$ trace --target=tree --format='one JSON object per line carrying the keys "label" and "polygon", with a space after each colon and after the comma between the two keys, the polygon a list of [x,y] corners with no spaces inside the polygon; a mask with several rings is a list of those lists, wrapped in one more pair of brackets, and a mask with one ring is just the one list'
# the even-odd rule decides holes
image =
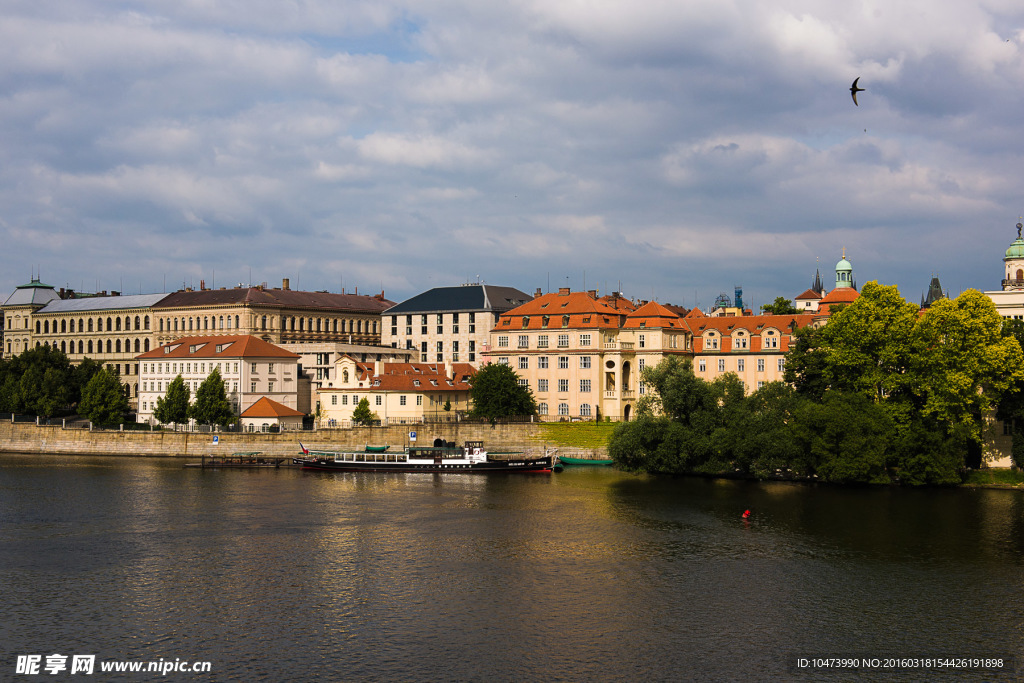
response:
{"label": "tree", "polygon": [[537,406],[530,389],[519,384],[517,375],[509,365],[492,363],[484,366],[470,378],[470,393],[473,405],[471,413],[475,416],[492,420],[505,417],[532,415],[537,414]]}
{"label": "tree", "polygon": [[163,425],[173,423],[178,424],[187,422],[190,399],[190,389],[185,383],[180,373],[168,386],[164,397],[157,397],[157,405],[154,411],[154,418]]}
{"label": "tree", "polygon": [[352,416],[353,425],[368,425],[377,420],[378,416],[370,410],[368,398],[363,397],[353,411]]}
{"label": "tree", "polygon": [[227,398],[224,382],[218,369],[214,369],[200,385],[196,393],[196,400],[188,409],[188,415],[200,424],[228,426],[235,421],[235,415],[231,405]]}
{"label": "tree", "polygon": [[129,410],[128,402],[122,390],[121,383],[117,374],[113,369],[107,368],[95,374],[85,387],[80,405],[80,413],[92,422],[101,425],[120,424]]}
{"label": "tree", "polygon": [[83,359],[80,363],[72,368],[70,383],[69,402],[73,404],[80,402],[85,387],[94,375],[103,369],[103,364],[89,357]]}
{"label": "tree", "polygon": [[765,314],[778,315],[793,315],[798,313],[798,309],[793,305],[792,301],[780,296],[775,299],[773,303],[760,306],[762,310]]}
{"label": "tree", "polygon": [[[1011,459],[1014,465],[1019,468],[1024,468],[1024,380],[1015,380],[1012,386],[1004,392],[1000,399],[996,414],[998,419],[1010,425],[1012,437]],[[1011,338],[1017,341],[1018,345],[1024,348],[1024,321],[1013,319],[1004,320],[1002,333],[1004,337]],[[2,405],[2,398],[0,398],[0,405]]]}

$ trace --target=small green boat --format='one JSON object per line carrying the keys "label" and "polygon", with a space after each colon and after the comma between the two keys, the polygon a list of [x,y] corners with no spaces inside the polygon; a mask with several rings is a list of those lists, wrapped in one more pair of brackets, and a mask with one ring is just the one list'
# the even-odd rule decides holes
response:
{"label": "small green boat", "polygon": [[580,465],[603,466],[613,465],[613,459],[596,459],[580,458],[565,456],[559,456],[559,461],[564,465]]}
{"label": "small green boat", "polygon": [[366,445],[364,449],[366,453],[381,453],[385,452],[389,449],[389,445],[379,446],[374,446]]}

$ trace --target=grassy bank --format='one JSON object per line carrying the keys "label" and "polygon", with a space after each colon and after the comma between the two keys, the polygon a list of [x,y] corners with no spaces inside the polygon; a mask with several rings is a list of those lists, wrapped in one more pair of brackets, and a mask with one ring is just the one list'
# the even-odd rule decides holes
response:
{"label": "grassy bank", "polygon": [[573,423],[569,422],[546,422],[539,424],[539,430],[538,435],[544,442],[560,446],[586,448],[598,448],[607,447],[614,429],[618,423],[604,422],[600,423],[588,422]]}
{"label": "grassy bank", "polygon": [[976,486],[1019,487],[1024,486],[1024,472],[1007,468],[986,468],[988,469],[975,470],[971,471],[963,485],[966,486]]}

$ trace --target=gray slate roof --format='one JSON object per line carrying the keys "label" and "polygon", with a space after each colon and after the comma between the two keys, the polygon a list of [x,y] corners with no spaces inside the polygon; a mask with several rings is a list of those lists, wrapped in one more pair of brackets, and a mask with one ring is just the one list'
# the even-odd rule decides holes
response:
{"label": "gray slate roof", "polygon": [[34,278],[30,283],[23,285],[17,286],[15,290],[4,303],[4,306],[29,305],[42,305],[59,297],[54,290],[53,286],[45,284]]}
{"label": "gray slate roof", "polygon": [[399,314],[448,312],[463,311],[483,311],[504,312],[530,301],[533,297],[515,288],[478,284],[469,285],[434,288],[413,297],[386,310],[383,315]]}
{"label": "gray slate roof", "polygon": [[126,295],[120,296],[92,297],[62,300],[58,299],[50,302],[37,313],[64,313],[120,310],[151,307],[169,295],[160,292],[159,294]]}

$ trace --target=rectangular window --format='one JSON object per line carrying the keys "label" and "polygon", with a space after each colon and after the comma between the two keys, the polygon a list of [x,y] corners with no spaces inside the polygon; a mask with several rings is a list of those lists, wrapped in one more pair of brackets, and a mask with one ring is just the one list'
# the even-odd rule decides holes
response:
{"label": "rectangular window", "polygon": [[348,405],[348,395],[342,395],[342,405]]}
{"label": "rectangular window", "polygon": [[518,378],[518,384],[520,387],[527,388],[529,387],[529,383],[528,379],[524,379],[520,378],[519,380]]}
{"label": "rectangular window", "polygon": [[558,359],[558,369],[568,369],[569,365],[569,357],[564,356],[560,356]]}
{"label": "rectangular window", "polygon": [[745,368],[745,363],[744,359],[737,359],[737,371],[740,372],[744,372]]}
{"label": "rectangular window", "polygon": [[579,356],[579,365],[580,369],[591,369],[591,356]]}
{"label": "rectangular window", "polygon": [[399,400],[400,406],[405,406],[407,401],[407,397],[405,395],[401,395]]}
{"label": "rectangular window", "polygon": [[569,389],[569,379],[558,379],[558,391],[561,393],[567,393]]}
{"label": "rectangular window", "polygon": [[549,369],[549,357],[542,356],[537,358],[537,365],[538,369]]}
{"label": "rectangular window", "polygon": [[257,391],[257,384],[254,380],[252,383],[251,381],[251,392],[254,393]]}
{"label": "rectangular window", "polygon": [[640,333],[639,338],[639,348],[645,348],[645,335]]}
{"label": "rectangular window", "polygon": [[558,334],[558,348],[568,348],[569,344],[569,334]]}
{"label": "rectangular window", "polygon": [[757,384],[757,388],[758,390],[762,389],[764,385],[764,381],[758,381]]}
{"label": "rectangular window", "polygon": [[497,346],[500,348],[504,348],[508,347],[509,343],[509,336],[498,336],[498,340]]}
{"label": "rectangular window", "polygon": [[580,379],[580,392],[591,392],[591,379]]}
{"label": "rectangular window", "polygon": [[337,405],[337,395],[332,395],[331,398],[331,405]]}
{"label": "rectangular window", "polygon": [[518,365],[519,369],[524,370],[529,369],[529,357],[525,356],[521,356],[518,360]]}
{"label": "rectangular window", "polygon": [[585,347],[591,345],[591,334],[580,334],[580,346]]}
{"label": "rectangular window", "polygon": [[757,371],[760,372],[764,372],[765,368],[764,358],[760,358],[758,359],[757,360]]}
{"label": "rectangular window", "polygon": [[499,364],[504,365],[509,365],[509,357],[499,357],[498,362]]}
{"label": "rectangular window", "polygon": [[257,371],[257,365],[254,361],[252,364],[251,362],[251,371],[252,373],[256,373]]}
{"label": "rectangular window", "polygon": [[377,406],[381,406],[382,404],[382,396],[380,395],[376,395],[375,398],[375,405]]}
{"label": "rectangular window", "polygon": [[269,381],[268,386],[269,386],[268,393],[272,393],[274,392],[275,382],[273,381]]}
{"label": "rectangular window", "polygon": [[538,348],[547,348],[549,343],[549,339],[548,335],[539,335],[537,344]]}
{"label": "rectangular window", "polygon": [[544,393],[548,391],[548,379],[538,379],[538,392]]}
{"label": "rectangular window", "polygon": [[518,335],[518,348],[528,348],[528,335]]}
{"label": "rectangular window", "polygon": [[423,404],[423,396],[419,394],[416,398],[416,405],[418,406],[422,406]]}
{"label": "rectangular window", "polygon": [[779,358],[777,361],[778,372],[780,372],[780,373],[784,371],[784,362],[785,364],[784,358]]}
{"label": "rectangular window", "polygon": [[744,337],[739,337],[735,338],[734,342],[735,348],[740,349],[748,349],[748,341],[747,337],[743,336]]}
{"label": "rectangular window", "polygon": [[723,359],[719,359],[718,362],[718,371],[720,372],[724,372],[725,370],[725,360]]}

